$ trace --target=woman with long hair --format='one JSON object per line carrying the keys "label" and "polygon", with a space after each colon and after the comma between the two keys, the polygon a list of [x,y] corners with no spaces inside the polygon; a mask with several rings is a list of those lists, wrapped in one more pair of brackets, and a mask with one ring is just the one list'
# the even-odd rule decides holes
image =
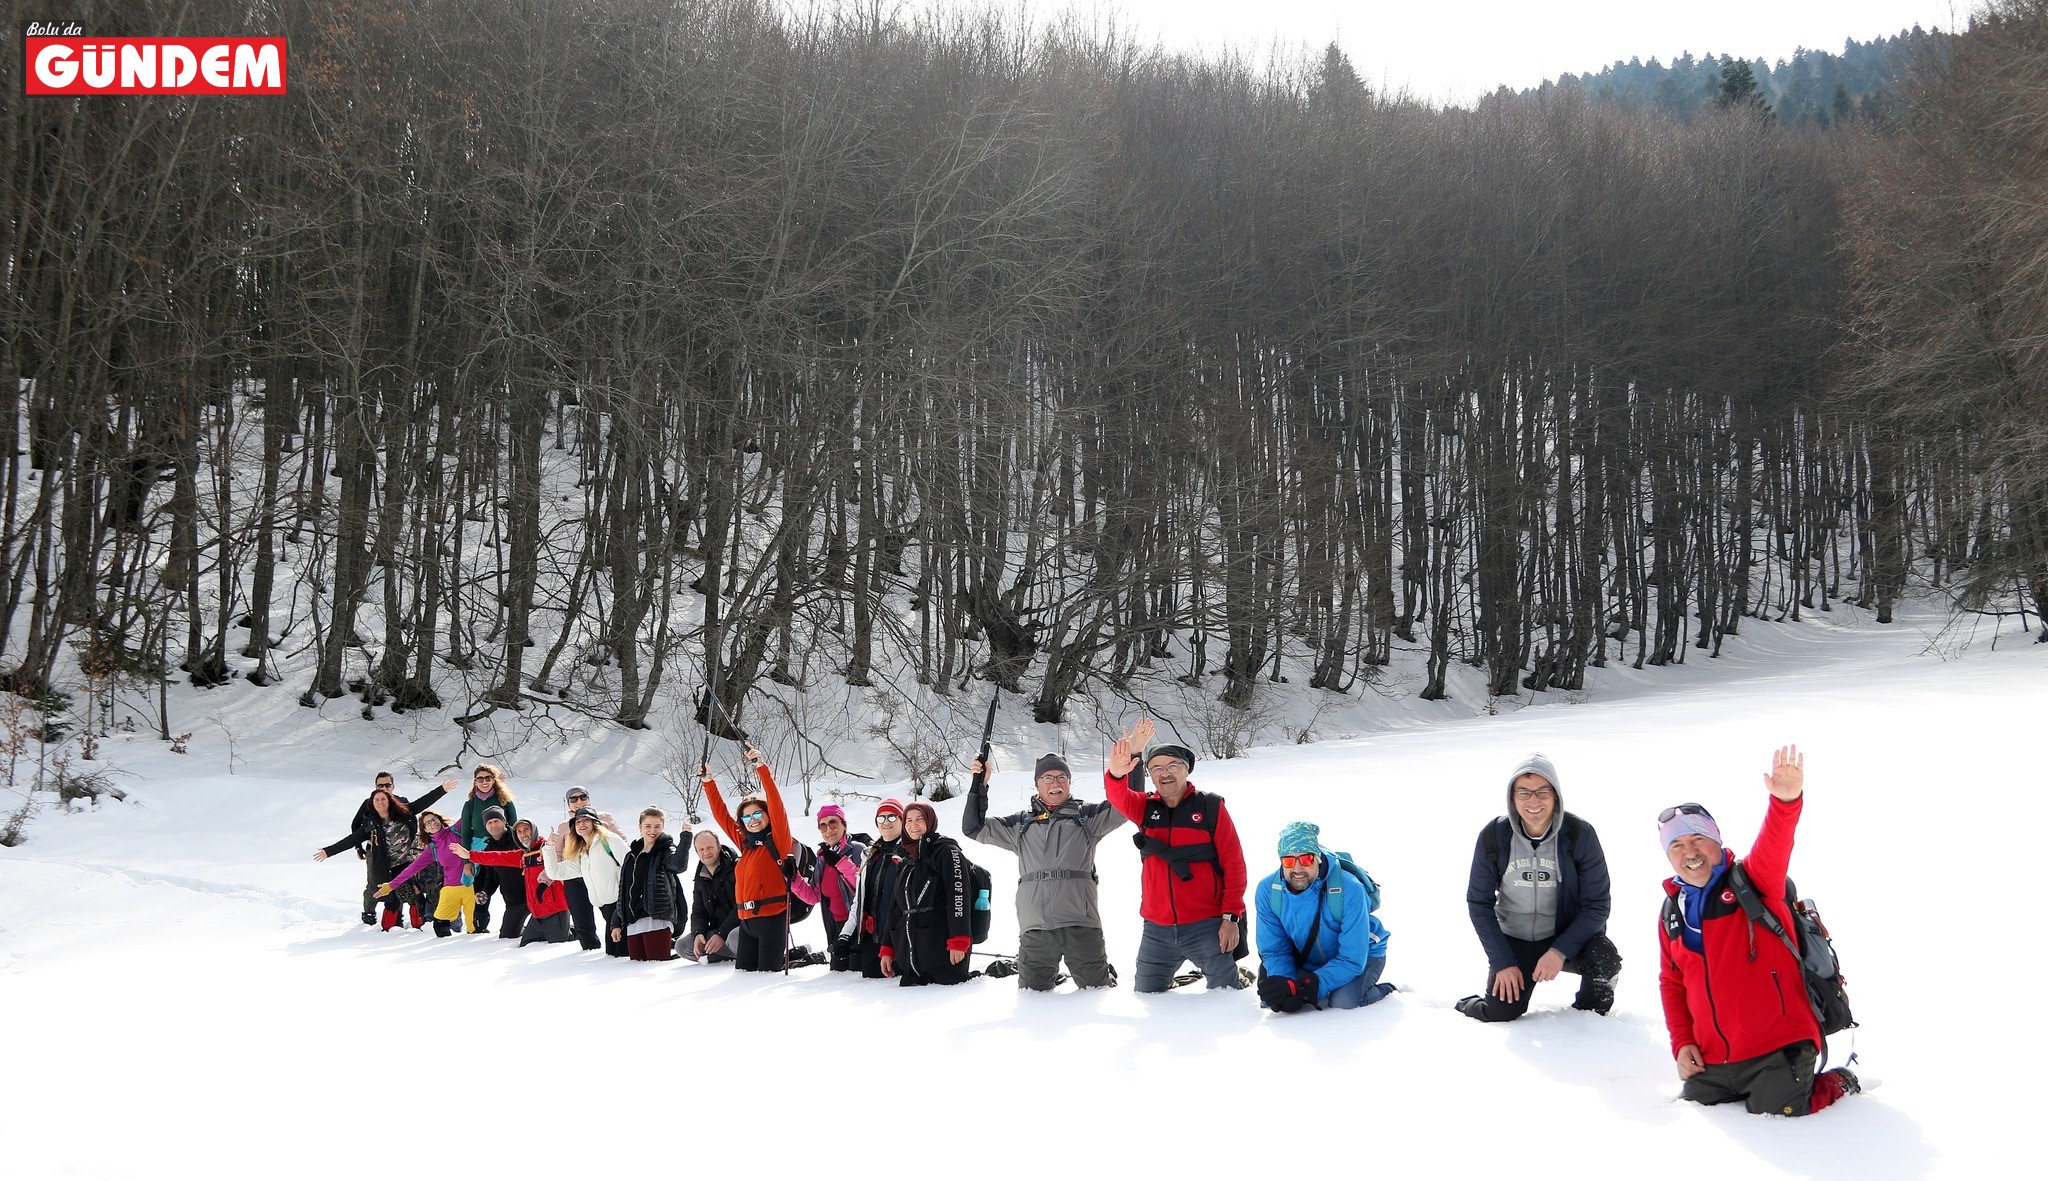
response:
{"label": "woman with long hair", "polygon": [[[603,826],[599,812],[585,805],[574,812],[557,856],[552,841],[546,846],[545,854],[548,876],[564,883],[571,879],[580,880],[602,917],[600,929],[607,933],[603,949],[607,955],[624,956],[627,950],[622,940],[612,935],[619,894],[622,868],[628,844]],[[573,927],[573,898],[571,902]]]}
{"label": "woman with long hair", "polygon": [[775,780],[759,751],[750,745],[744,751],[765,793],[743,797],[737,806],[737,820],[723,798],[707,764],[699,766],[702,785],[717,824],[739,850],[740,859],[735,871],[735,891],[740,922],[734,941],[735,966],[741,971],[780,971],[785,968],[788,934],[788,895],[782,861],[794,854],[795,845],[787,827],[786,815]]}
{"label": "woman with long hair", "polygon": [[895,889],[895,904],[889,937],[879,952],[882,975],[897,977],[904,986],[964,983],[970,976],[973,891],[966,860],[957,842],[938,833],[936,811],[921,800],[905,808],[904,836],[898,848],[902,862]]}

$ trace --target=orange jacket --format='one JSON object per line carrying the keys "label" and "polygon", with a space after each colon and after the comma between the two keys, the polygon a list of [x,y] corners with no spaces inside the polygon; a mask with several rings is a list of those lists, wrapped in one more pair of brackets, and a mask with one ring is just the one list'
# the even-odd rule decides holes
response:
{"label": "orange jacket", "polygon": [[762,765],[755,770],[765,790],[771,844],[748,845],[748,835],[733,817],[713,778],[704,779],[705,794],[718,826],[740,851],[740,860],[735,870],[734,893],[740,919],[772,916],[787,910],[787,886],[782,870],[781,861],[795,851],[777,786],[768,766]]}

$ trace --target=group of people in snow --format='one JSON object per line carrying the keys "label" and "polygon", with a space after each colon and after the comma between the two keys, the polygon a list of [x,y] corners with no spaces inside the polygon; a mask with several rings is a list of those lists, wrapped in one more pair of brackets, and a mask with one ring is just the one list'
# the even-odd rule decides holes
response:
{"label": "group of people in snow", "polygon": [[[431,809],[459,784],[453,779],[410,801],[381,773],[345,837],[315,854],[321,860],[353,847],[366,863],[362,922],[484,933],[497,903],[501,938],[567,943],[632,959],[729,962],[740,971],[782,971],[792,965],[791,919],[816,908],[825,930],[829,968],[914,986],[968,981],[977,892],[970,862],[928,803],[885,799],[874,810],[875,835],[851,832],[840,804],[817,809],[818,845],[799,847],[773,775],[756,749],[745,752],[759,787],[729,806],[706,766],[699,774],[717,826],[671,838],[662,809],[644,808],[631,836],[579,786],[565,795],[565,817],[547,832],[519,815],[502,769],[482,764],[455,818]],[[1194,753],[1142,721],[1119,736],[1108,757],[1101,803],[1075,798],[1070,765],[1055,753],[1037,759],[1030,806],[1008,815],[990,815],[986,767],[977,759],[961,822],[965,836],[1016,855],[1019,944],[1012,968],[1022,988],[1043,991],[1070,977],[1080,988],[1115,987],[1097,895],[1096,846],[1128,821],[1141,856],[1141,934],[1132,986],[1146,994],[1201,980],[1210,988],[1255,988],[1262,1005],[1278,1013],[1368,1006],[1396,990],[1383,979],[1390,933],[1375,912],[1378,887],[1308,821],[1288,823],[1277,838],[1278,867],[1250,890],[1242,842],[1224,799],[1193,786]],[[1861,1088],[1848,1069],[1815,1070],[1825,1043],[1793,952],[1777,939],[1758,936],[1729,883],[1737,864],[1782,924],[1792,924],[1783,889],[1803,797],[1803,756],[1792,746],[1774,752],[1765,825],[1749,855],[1736,859],[1704,806],[1680,803],[1659,815],[1659,837],[1672,868],[1658,979],[1683,1097],[1704,1104],[1743,1102],[1751,1112],[1806,1116]],[[1482,828],[1473,851],[1466,903],[1488,963],[1485,990],[1458,1002],[1457,1010],[1482,1022],[1512,1021],[1526,1013],[1535,986],[1569,973],[1580,978],[1572,1008],[1604,1015],[1613,1005],[1622,956],[1605,931],[1611,910],[1609,873],[1595,828],[1563,807],[1557,768],[1533,754],[1508,776],[1505,813]],[[1237,966],[1253,952],[1246,927],[1255,927],[1257,973]],[[1141,764],[1152,790],[1131,784]]]}

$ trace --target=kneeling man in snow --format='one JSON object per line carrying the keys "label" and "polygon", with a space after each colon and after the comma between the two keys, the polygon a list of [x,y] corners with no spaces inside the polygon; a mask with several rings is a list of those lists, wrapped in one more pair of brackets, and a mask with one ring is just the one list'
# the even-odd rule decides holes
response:
{"label": "kneeling man in snow", "polygon": [[[1752,927],[1728,877],[1737,860],[1723,847],[1719,828],[1704,806],[1690,802],[1665,809],[1659,816],[1660,837],[1676,875],[1665,883],[1666,896],[1678,902],[1667,906],[1659,989],[1684,1098],[1704,1105],[1743,1101],[1749,1113],[1805,1116],[1861,1089],[1857,1078],[1845,1068],[1814,1074],[1819,1052],[1825,1047],[1820,1026],[1807,997],[1800,963],[1780,940]],[[1765,906],[1790,930],[1794,921],[1785,901],[1785,885],[1796,827],[1803,805],[1803,757],[1792,745],[1777,750],[1765,781],[1772,797],[1762,829],[1750,854],[1739,862]]]}
{"label": "kneeling man in snow", "polygon": [[1367,888],[1319,845],[1319,826],[1298,821],[1285,826],[1278,842],[1281,867],[1265,879],[1255,892],[1260,973],[1258,992],[1264,1007],[1289,1014],[1304,1008],[1353,1008],[1374,1003],[1395,990],[1392,984],[1382,982],[1389,932],[1370,911]]}

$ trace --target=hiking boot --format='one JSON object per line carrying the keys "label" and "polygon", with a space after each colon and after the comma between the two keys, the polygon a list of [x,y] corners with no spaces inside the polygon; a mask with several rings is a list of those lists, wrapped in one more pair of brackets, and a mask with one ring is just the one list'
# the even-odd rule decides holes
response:
{"label": "hiking boot", "polygon": [[1604,1016],[1610,1012],[1615,998],[1613,984],[1608,981],[1588,980],[1582,985],[1571,1007],[1577,1010],[1590,1012]]}
{"label": "hiking boot", "polygon": [[375,910],[365,910],[361,912],[361,922],[365,925],[375,925],[377,921]]}
{"label": "hiking boot", "polygon": [[1833,1069],[1824,1073],[1836,1076],[1840,1082],[1844,1094],[1854,1094],[1861,1093],[1862,1087],[1860,1080],[1857,1075],[1845,1067]]}
{"label": "hiking boot", "polygon": [[382,911],[381,924],[381,929],[388,932],[396,928],[400,918],[399,912],[395,908],[387,907]]}
{"label": "hiking boot", "polygon": [[1461,999],[1454,1006],[1457,1011],[1464,1015],[1482,1021],[1486,1020],[1485,1013],[1485,1007],[1486,997],[1482,994],[1474,994]]}

